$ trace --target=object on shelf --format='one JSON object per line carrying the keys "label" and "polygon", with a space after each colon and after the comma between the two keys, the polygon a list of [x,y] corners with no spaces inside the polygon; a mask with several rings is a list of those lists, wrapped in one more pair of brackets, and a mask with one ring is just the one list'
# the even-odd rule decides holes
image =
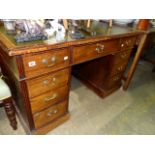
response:
{"label": "object on shelf", "polygon": [[45,29],[44,30],[44,35],[49,39],[57,37],[56,38],[57,42],[63,41],[65,37],[65,33],[66,33],[64,26],[59,23],[58,24],[58,20],[54,20],[52,21],[48,21],[48,23],[49,27]]}
{"label": "object on shelf", "polygon": [[109,21],[109,27],[112,27],[113,23],[113,20],[111,18]]}
{"label": "object on shelf", "polygon": [[155,27],[155,20],[153,18],[150,22],[152,27]]}
{"label": "object on shelf", "polygon": [[73,32],[75,33],[70,33],[70,37],[73,39],[80,39],[84,38],[84,35],[78,31]]}
{"label": "object on shelf", "polygon": [[7,19],[3,19],[5,20],[2,20],[4,24],[4,26],[8,34],[15,34],[15,20]]}
{"label": "object on shelf", "polygon": [[34,20],[28,19],[30,20],[24,19],[20,19],[22,20],[15,20],[15,25],[16,33],[15,38],[16,42],[24,42],[38,40],[43,40],[48,38],[43,34],[44,26],[45,28],[44,22],[46,21],[42,20],[38,19],[39,20]]}
{"label": "object on shelf", "polygon": [[134,22],[135,19],[115,19],[113,20],[114,22],[115,23],[119,25],[127,25]]}
{"label": "object on shelf", "polygon": [[137,29],[142,30],[147,30],[149,26],[149,19],[140,19],[137,25]]}
{"label": "object on shelf", "polygon": [[27,34],[19,34],[21,35],[16,35],[15,38],[16,42],[25,42],[30,41],[41,40],[45,40],[48,38],[42,34],[33,35]]}
{"label": "object on shelf", "polygon": [[44,26],[45,28],[44,21],[45,20],[28,20],[22,19],[24,20],[17,20],[15,21],[16,33],[17,33],[15,37],[16,42],[24,42],[38,40],[44,40],[48,38],[43,34]]}
{"label": "object on shelf", "polygon": [[41,35],[39,34],[43,33],[44,25],[44,20],[27,20],[23,19],[21,20],[17,20],[15,21],[15,25],[17,33],[18,34],[23,33],[33,35]]}
{"label": "object on shelf", "polygon": [[6,19],[8,20],[3,20],[3,22],[5,26],[5,28],[9,34],[14,34],[14,39],[15,37],[16,42],[24,42],[36,40],[44,40],[54,38],[56,38],[57,42],[64,40],[65,36],[65,30],[64,26],[59,23],[59,20],[46,20],[38,19],[36,20],[28,19],[10,20]]}

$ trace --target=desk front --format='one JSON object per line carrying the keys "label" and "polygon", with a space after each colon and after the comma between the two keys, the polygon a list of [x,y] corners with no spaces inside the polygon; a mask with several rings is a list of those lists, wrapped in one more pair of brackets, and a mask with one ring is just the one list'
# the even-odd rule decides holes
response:
{"label": "desk front", "polygon": [[72,40],[68,39],[64,42],[50,45],[43,43],[30,43],[16,44],[1,28],[0,35],[0,41],[1,45],[0,54],[2,60],[1,63],[3,73],[9,77],[9,82],[16,105],[16,109],[20,119],[25,129],[28,134],[44,134],[61,124],[69,118],[69,112],[68,105],[71,80],[71,73],[72,73],[91,89],[103,98],[120,88],[122,84],[121,80],[124,73],[137,38],[141,33],[131,28],[123,28],[115,26],[109,30],[105,24],[99,24],[105,31],[96,36],[88,36],[80,40]]}

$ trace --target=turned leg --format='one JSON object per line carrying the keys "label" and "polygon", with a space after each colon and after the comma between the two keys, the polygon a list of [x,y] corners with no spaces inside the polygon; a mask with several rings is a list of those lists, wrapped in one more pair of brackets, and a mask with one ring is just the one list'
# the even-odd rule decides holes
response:
{"label": "turned leg", "polygon": [[12,98],[9,98],[4,100],[4,105],[5,111],[10,122],[10,124],[13,128],[15,131],[17,128],[17,123],[15,115],[15,110],[12,102]]}

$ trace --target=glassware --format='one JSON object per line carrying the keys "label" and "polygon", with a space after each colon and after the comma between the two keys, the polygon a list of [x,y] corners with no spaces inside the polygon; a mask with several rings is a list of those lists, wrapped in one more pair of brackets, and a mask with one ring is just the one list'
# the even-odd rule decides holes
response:
{"label": "glassware", "polygon": [[15,32],[15,20],[8,19],[4,19],[6,20],[3,20],[4,26],[8,34],[14,34]]}

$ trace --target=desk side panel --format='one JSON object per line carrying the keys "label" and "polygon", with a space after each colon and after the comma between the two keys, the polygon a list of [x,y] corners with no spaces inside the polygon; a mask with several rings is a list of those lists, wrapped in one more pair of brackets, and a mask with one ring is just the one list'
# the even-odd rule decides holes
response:
{"label": "desk side panel", "polygon": [[15,102],[16,106],[20,112],[20,116],[22,116],[22,120],[23,118],[25,122],[29,129],[30,125],[31,126],[28,120],[27,105],[26,100],[25,102],[25,97],[24,97],[27,92],[27,90],[25,89],[23,89],[24,81],[21,80],[17,77],[19,77],[17,64],[16,61],[16,57],[10,57],[2,53],[4,52],[2,50],[0,56],[1,59],[0,64],[2,69],[2,73],[6,76],[6,81],[8,84],[11,90],[12,95]]}

